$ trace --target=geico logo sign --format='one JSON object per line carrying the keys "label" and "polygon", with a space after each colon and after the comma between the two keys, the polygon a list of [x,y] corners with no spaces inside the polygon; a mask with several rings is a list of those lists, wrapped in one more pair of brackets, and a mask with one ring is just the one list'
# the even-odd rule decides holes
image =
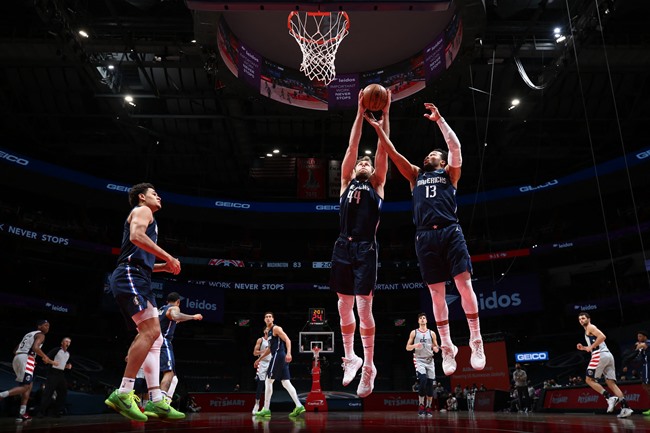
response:
{"label": "geico logo sign", "polygon": [[639,153],[635,156],[639,159],[644,159],[650,157],[650,151],[645,151],[640,153]]}
{"label": "geico logo sign", "polygon": [[537,353],[524,353],[516,354],[516,361],[520,362],[525,361],[543,361],[548,360],[548,353],[546,352],[541,352]]}
{"label": "geico logo sign", "polygon": [[317,205],[316,208],[316,210],[323,211],[338,211],[340,210],[340,206],[338,205]]}
{"label": "geico logo sign", "polygon": [[186,297],[185,301],[186,307],[200,309],[210,311],[217,311],[217,304],[213,303],[210,303],[205,300],[192,300]]}
{"label": "geico logo sign", "polygon": [[17,157],[17,156],[9,154],[5,152],[0,151],[0,158],[23,166],[27,166],[29,163],[29,161],[25,159]]}
{"label": "geico logo sign", "polygon": [[106,187],[107,189],[116,191],[125,192],[129,192],[131,188],[129,187],[119,185],[111,184],[107,184]]}
{"label": "geico logo sign", "polygon": [[501,308],[516,307],[522,304],[519,293],[514,293],[510,295],[505,294],[498,296],[496,291],[493,291],[490,296],[484,297],[483,294],[479,294],[479,302],[481,310],[488,309],[496,309]]}
{"label": "geico logo sign", "polygon": [[244,209],[249,209],[251,204],[245,203],[225,202],[221,201],[216,201],[214,206],[221,207],[231,208]]}

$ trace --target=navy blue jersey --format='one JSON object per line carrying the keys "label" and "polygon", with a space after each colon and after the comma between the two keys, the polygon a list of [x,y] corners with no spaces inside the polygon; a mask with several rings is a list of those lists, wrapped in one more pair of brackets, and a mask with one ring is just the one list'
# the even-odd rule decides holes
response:
{"label": "navy blue jersey", "polygon": [[459,222],[457,216],[456,189],[452,184],[448,173],[443,169],[437,170],[428,172],[422,171],[418,174],[417,180],[412,192],[413,213],[414,223],[417,229],[426,229],[436,225],[443,226]]}
{"label": "navy blue jersey", "polygon": [[159,319],[161,330],[162,337],[168,340],[172,340],[173,338],[177,322],[168,318],[167,316],[167,312],[172,305],[173,304],[167,304],[159,309]]}
{"label": "navy blue jersey", "polygon": [[286,353],[286,346],[284,341],[278,336],[273,336],[273,329],[275,325],[272,325],[268,332],[269,338],[269,345],[272,355],[280,354],[285,355]]}
{"label": "navy blue jersey", "polygon": [[377,193],[369,181],[360,181],[356,179],[352,180],[340,198],[340,225],[341,235],[347,238],[351,238],[356,241],[374,241],[379,223],[380,213],[383,200]]}
{"label": "navy blue jersey", "polygon": [[[120,255],[118,259],[118,263],[126,262],[135,264],[142,265],[152,270],[155,262],[155,255],[145,251],[133,244],[130,240],[130,225],[127,218],[124,225],[123,236]],[[154,218],[153,220],[146,229],[146,235],[155,243],[157,243],[158,231],[156,220]]]}

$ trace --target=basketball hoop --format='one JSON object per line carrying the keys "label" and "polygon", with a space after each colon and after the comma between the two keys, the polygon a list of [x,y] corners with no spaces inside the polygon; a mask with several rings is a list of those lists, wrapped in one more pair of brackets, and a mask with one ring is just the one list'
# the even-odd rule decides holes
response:
{"label": "basketball hoop", "polygon": [[303,55],[303,59],[299,70],[312,80],[322,81],[326,86],[336,77],[334,61],[339,45],[349,32],[350,21],[347,13],[343,11],[335,12],[302,12],[292,11],[288,17],[288,30],[300,47]]}

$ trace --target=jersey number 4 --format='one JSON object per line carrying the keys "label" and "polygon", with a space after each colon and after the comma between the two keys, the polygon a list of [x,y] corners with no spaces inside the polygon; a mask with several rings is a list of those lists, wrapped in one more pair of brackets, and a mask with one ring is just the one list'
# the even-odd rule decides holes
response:
{"label": "jersey number 4", "polygon": [[348,193],[348,202],[351,203],[352,203],[353,200],[356,200],[356,204],[359,204],[361,196],[361,191],[359,190],[350,190]]}

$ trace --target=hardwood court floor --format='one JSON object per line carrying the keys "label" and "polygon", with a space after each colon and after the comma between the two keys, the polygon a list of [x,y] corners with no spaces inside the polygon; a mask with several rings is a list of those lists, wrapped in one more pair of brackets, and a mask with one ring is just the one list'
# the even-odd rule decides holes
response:
{"label": "hardwood court floor", "polygon": [[397,412],[351,412],[305,413],[295,420],[290,419],[287,412],[274,412],[270,420],[256,419],[249,414],[235,413],[220,414],[212,413],[190,414],[184,421],[170,422],[150,421],[146,423],[132,422],[116,414],[35,419],[28,422],[17,422],[10,418],[0,418],[0,432],[31,433],[66,433],[70,432],[109,433],[131,432],[164,433],[184,432],[273,433],[428,433],[465,432],[488,433],[493,432],[516,433],[520,432],[533,433],[637,433],[650,432],[650,418],[636,413],[629,418],[619,419],[614,415],[596,414],[567,414],[547,413],[521,414],[478,412],[435,413],[432,418],[422,418],[413,413],[401,411]]}

